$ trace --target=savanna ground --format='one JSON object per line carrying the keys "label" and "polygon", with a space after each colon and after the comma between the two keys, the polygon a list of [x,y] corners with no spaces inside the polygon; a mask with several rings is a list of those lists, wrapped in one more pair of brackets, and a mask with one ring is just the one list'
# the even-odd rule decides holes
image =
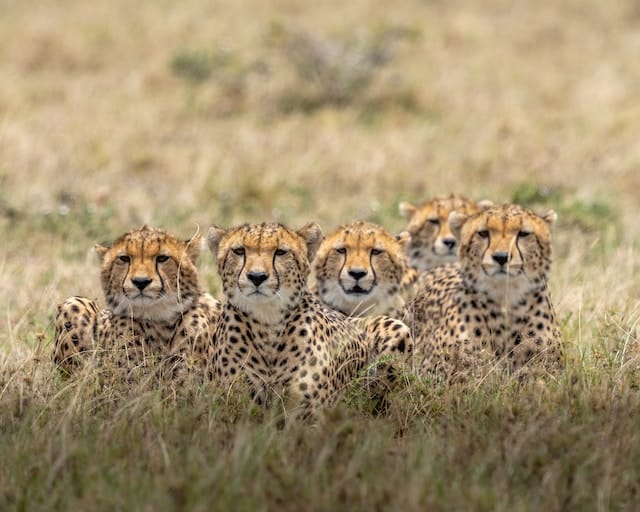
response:
{"label": "savanna ground", "polygon": [[[262,2],[258,1],[1,1],[0,13],[0,510],[637,510],[640,506],[640,395],[636,353],[640,304],[640,201],[640,4],[637,0],[451,1]],[[88,375],[64,381],[50,363],[54,305],[72,293],[100,297],[97,267],[90,255],[91,246],[147,222],[187,237],[215,222],[223,226],[274,218],[296,227],[315,219],[327,230],[344,221],[363,217],[399,231],[404,225],[395,210],[400,200],[418,201],[448,191],[558,210],[552,289],[566,344],[566,370],[557,376],[525,384],[498,374],[463,387],[414,380],[392,397],[386,414],[373,415],[354,393],[317,426],[279,425],[274,417],[206,386],[172,390],[147,381],[127,385]],[[216,295],[220,287],[209,253],[201,257],[202,282]]]}

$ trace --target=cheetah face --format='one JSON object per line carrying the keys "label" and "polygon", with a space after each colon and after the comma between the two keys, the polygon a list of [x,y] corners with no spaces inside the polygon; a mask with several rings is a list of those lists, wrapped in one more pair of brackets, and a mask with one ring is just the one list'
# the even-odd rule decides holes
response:
{"label": "cheetah face", "polygon": [[298,303],[305,288],[309,269],[309,255],[313,255],[322,237],[320,227],[316,224],[309,224],[296,233],[279,224],[273,223],[265,223],[258,225],[247,224],[227,231],[214,226],[209,230],[208,239],[209,247],[216,257],[225,295],[230,303],[264,323],[272,324],[281,320],[284,314]]}
{"label": "cheetah face", "polygon": [[541,217],[522,207],[515,205],[502,205],[493,207],[471,216],[466,216],[457,212],[452,213],[449,220],[451,226],[461,241],[459,257],[461,267],[470,283],[496,297],[503,297],[507,293],[516,298],[530,290],[538,287],[547,279],[551,261],[551,228],[556,218],[555,212],[550,211]]}
{"label": "cheetah face", "polygon": [[185,242],[180,241],[164,231],[143,226],[143,228],[129,232],[108,246],[96,245],[95,249],[102,261],[101,277],[106,300],[114,314],[155,321],[174,321],[182,311],[188,308],[200,293],[198,284],[196,264],[199,250],[199,236]]}
{"label": "cheetah face", "polygon": [[400,283],[407,267],[403,249],[410,236],[406,232],[395,237],[376,224],[358,221],[338,228],[326,238],[320,247],[314,266],[318,291],[323,301],[333,308],[348,314],[365,313],[377,304],[386,301],[399,290]]}
{"label": "cheetah face", "polygon": [[412,239],[405,249],[411,265],[421,270],[428,270],[436,266],[457,261],[458,241],[449,226],[448,217],[453,210],[468,214],[474,213],[490,205],[491,201],[483,201],[476,203],[466,197],[453,194],[447,197],[437,197],[419,207],[414,206],[405,202],[399,204],[399,213],[409,221],[408,229]]}

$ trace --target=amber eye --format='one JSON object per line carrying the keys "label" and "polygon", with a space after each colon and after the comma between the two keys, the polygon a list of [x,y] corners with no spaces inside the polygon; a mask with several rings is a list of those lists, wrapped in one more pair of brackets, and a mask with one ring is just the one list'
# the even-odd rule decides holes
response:
{"label": "amber eye", "polygon": [[489,231],[487,230],[480,230],[482,231],[478,231],[477,233],[480,238],[484,238],[485,239],[489,237]]}
{"label": "amber eye", "polygon": [[275,254],[277,256],[282,256],[286,255],[289,251],[286,249],[278,248],[280,249],[276,249]]}
{"label": "amber eye", "polygon": [[340,254],[346,254],[347,251],[346,248],[342,247],[340,248],[335,248],[335,251]]}
{"label": "amber eye", "polygon": [[371,250],[371,255],[379,255],[383,253],[384,251],[382,249],[374,248],[372,249]]}
{"label": "amber eye", "polygon": [[439,219],[435,218],[437,219],[429,219],[428,222],[434,225],[439,225],[440,223]]}
{"label": "amber eye", "polygon": [[168,261],[170,257],[167,255],[159,255],[155,258],[158,263],[162,263]]}
{"label": "amber eye", "polygon": [[127,255],[122,255],[118,257],[119,260],[124,263],[130,263],[130,257]]}
{"label": "amber eye", "polygon": [[523,238],[527,237],[532,234],[531,232],[527,231],[519,231],[518,233],[518,237]]}
{"label": "amber eye", "polygon": [[235,247],[237,248],[233,248],[232,251],[233,253],[239,256],[244,256],[245,254],[245,248],[243,247]]}

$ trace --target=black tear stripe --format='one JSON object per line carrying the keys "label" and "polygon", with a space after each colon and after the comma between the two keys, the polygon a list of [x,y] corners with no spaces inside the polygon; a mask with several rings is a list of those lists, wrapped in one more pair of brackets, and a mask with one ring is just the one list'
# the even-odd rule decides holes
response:
{"label": "black tear stripe", "polygon": [[[165,285],[164,280],[162,276],[159,271],[157,259],[155,263],[155,268],[156,274],[157,274],[160,281],[161,287],[161,293],[164,293],[165,291]],[[178,268],[178,280],[179,278],[179,266]]]}
{"label": "black tear stripe", "polygon": [[280,237],[277,237],[276,242],[276,247],[273,252],[272,261],[272,267],[274,276],[276,280],[276,292],[280,290],[280,282],[279,275],[278,271],[276,267],[276,253],[280,245]]}
{"label": "black tear stripe", "polygon": [[373,275],[373,285],[374,287],[377,283],[377,274],[373,265],[373,256],[370,251],[369,258],[369,262],[371,271]]}
{"label": "black tear stripe", "polygon": [[482,266],[482,261],[483,261],[487,251],[489,250],[491,243],[491,236],[489,233],[489,235],[486,240],[487,240],[486,246],[482,252],[481,255],[480,262],[479,262]]}
{"label": "black tear stripe", "polygon": [[[240,270],[237,274],[236,280],[237,286],[240,289],[240,285],[239,280],[246,266],[246,248],[242,257],[242,264]],[[226,259],[225,257],[225,261],[226,263]]]}
{"label": "black tear stripe", "polygon": [[515,245],[519,255],[522,262],[523,266],[525,265],[525,259],[523,255],[522,251],[519,245],[520,241],[518,236],[516,236],[516,241]]}
{"label": "black tear stripe", "polygon": [[340,279],[340,276],[346,264],[347,255],[348,249],[347,251],[346,249],[345,254],[340,254],[340,256],[343,260],[341,265],[337,276],[338,280]]}

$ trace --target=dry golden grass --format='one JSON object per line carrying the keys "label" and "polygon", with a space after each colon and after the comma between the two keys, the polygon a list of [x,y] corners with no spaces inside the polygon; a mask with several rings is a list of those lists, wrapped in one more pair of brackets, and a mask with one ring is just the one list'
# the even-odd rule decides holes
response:
{"label": "dry golden grass", "polygon": [[[86,507],[150,510],[388,508],[423,510],[635,509],[638,505],[640,447],[636,364],[640,298],[640,201],[640,66],[640,6],[637,1],[543,0],[539,2],[408,0],[397,5],[379,0],[343,2],[221,2],[29,1],[0,1],[0,321],[0,432],[7,432],[1,444],[0,509]],[[416,382],[392,401],[389,416],[370,419],[360,406],[344,406],[317,432],[276,428],[239,404],[224,412],[205,390],[185,399],[164,397],[156,388],[100,390],[90,376],[77,383],[61,382],[48,362],[55,304],[73,293],[100,297],[97,270],[90,247],[146,222],[188,236],[211,225],[276,218],[294,226],[316,219],[327,229],[356,217],[377,221],[394,230],[404,227],[395,207],[401,199],[416,201],[447,191],[559,210],[552,288],[568,349],[568,372],[543,388],[518,388],[509,380],[484,383],[472,392]],[[210,254],[202,254],[202,279],[215,294],[220,289]],[[304,70],[313,69],[320,81],[309,80]]]}

